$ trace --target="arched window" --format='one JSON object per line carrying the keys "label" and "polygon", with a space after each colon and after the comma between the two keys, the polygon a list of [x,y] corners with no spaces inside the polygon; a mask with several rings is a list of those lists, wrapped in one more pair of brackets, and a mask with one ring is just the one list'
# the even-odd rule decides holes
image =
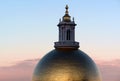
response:
{"label": "arched window", "polygon": [[67,30],[67,40],[70,40],[70,30]]}

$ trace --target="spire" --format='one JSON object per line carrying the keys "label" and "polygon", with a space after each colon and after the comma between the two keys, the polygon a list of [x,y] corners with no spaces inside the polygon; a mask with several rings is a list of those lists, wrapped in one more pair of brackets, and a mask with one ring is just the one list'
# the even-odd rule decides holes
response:
{"label": "spire", "polygon": [[70,18],[71,18],[69,15],[69,11],[68,10],[69,8],[67,4],[65,8],[66,9],[65,14],[63,17],[63,21],[68,22],[72,21],[71,20]]}

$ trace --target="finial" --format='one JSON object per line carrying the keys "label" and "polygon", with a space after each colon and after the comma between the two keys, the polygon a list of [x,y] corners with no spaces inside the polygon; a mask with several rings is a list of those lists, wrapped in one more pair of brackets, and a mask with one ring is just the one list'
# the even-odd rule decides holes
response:
{"label": "finial", "polygon": [[65,8],[68,9],[69,8],[67,4]]}
{"label": "finial", "polygon": [[60,17],[59,22],[61,22],[61,18]]}
{"label": "finial", "polygon": [[74,21],[74,16],[73,18],[73,23]]}
{"label": "finial", "polygon": [[68,14],[68,8],[69,8],[67,4],[65,8],[66,10],[65,14]]}
{"label": "finial", "polygon": [[69,15],[68,8],[69,8],[67,4],[65,8],[66,9],[65,14],[63,17],[63,21],[68,22],[72,21],[71,20]]}

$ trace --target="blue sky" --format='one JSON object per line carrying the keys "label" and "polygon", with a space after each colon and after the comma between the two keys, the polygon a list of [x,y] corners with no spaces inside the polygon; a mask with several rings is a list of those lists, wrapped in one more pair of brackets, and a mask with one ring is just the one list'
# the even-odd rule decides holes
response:
{"label": "blue sky", "polygon": [[[53,49],[53,42],[57,41],[58,37],[58,32],[57,25],[59,21],[59,17],[60,19],[64,15],[65,9],[65,5],[68,4],[69,6],[69,12],[71,16],[71,17],[75,17],[75,21],[77,25],[76,28],[76,40],[80,42],[80,49],[84,51],[89,55],[94,58],[99,59],[109,59],[107,60],[114,59],[120,59],[120,42],[119,44],[120,38],[120,1],[118,0],[66,0],[36,0],[1,0],[0,3],[0,51],[0,55],[2,59],[0,61],[6,63],[11,63],[20,60],[35,58],[39,58],[44,55],[52,49]],[[11,60],[10,62],[7,60]],[[5,65],[3,64],[1,63],[1,65]]]}

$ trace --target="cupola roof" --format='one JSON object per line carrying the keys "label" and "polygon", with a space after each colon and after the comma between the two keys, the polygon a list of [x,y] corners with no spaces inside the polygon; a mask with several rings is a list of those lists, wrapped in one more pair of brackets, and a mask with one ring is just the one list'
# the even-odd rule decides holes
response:
{"label": "cupola roof", "polygon": [[71,20],[71,16],[69,14],[68,8],[69,9],[68,5],[66,5],[65,10],[66,8],[65,15],[63,17],[63,21],[68,22],[72,21]]}

